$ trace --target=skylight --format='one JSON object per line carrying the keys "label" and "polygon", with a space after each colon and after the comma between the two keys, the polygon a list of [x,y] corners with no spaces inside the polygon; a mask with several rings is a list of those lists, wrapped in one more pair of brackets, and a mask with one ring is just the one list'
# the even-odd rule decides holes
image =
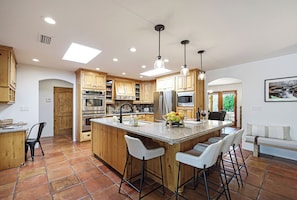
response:
{"label": "skylight", "polygon": [[81,63],[86,64],[103,51],[96,49],[82,45],[74,43],[72,43],[64,55],[62,59],[65,60]]}
{"label": "skylight", "polygon": [[139,74],[146,76],[154,76],[166,73],[171,71],[171,70],[164,68],[155,68],[157,69],[150,70]]}

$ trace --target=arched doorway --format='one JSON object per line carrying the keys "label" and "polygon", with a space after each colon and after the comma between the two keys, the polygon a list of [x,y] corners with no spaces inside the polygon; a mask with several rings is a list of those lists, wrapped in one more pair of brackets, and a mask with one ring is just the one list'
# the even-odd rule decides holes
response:
{"label": "arched doorway", "polygon": [[[73,91],[73,84],[63,80],[53,79],[47,79],[45,80],[40,80],[39,83],[39,121],[45,121],[47,122],[47,126],[45,128],[43,133],[43,137],[47,137],[54,136],[55,134],[54,130],[55,124],[55,114],[54,116],[55,105],[54,90],[57,88],[62,88],[60,89],[67,88]],[[71,123],[70,125],[72,130],[73,123],[72,119],[73,113],[71,113]],[[70,140],[74,140],[71,132],[70,135]],[[72,106],[72,102],[71,103]]]}
{"label": "arched doorway", "polygon": [[225,120],[229,120],[233,122],[233,126],[236,127],[241,128],[242,126],[241,121],[242,112],[241,114],[242,102],[242,82],[240,79],[232,78],[220,78],[208,83],[207,89],[208,101],[208,110],[211,111],[217,111],[224,110],[228,113],[226,115]]}

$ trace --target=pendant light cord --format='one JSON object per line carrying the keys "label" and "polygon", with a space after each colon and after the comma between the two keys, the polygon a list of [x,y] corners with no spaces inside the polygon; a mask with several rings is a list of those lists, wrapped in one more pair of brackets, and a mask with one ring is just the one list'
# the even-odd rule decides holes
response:
{"label": "pendant light cord", "polygon": [[159,32],[159,53],[158,58],[160,59],[161,58],[160,53],[160,29]]}
{"label": "pendant light cord", "polygon": [[202,53],[200,54],[201,60],[201,72],[202,70]]}
{"label": "pendant light cord", "polygon": [[184,44],[184,65],[186,68],[186,44]]}

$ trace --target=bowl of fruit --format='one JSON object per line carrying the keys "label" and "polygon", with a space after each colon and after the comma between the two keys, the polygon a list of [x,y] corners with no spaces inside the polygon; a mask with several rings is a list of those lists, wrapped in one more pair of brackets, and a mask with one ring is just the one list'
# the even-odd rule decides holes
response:
{"label": "bowl of fruit", "polygon": [[182,112],[177,112],[173,111],[169,113],[167,113],[167,114],[163,116],[164,120],[166,120],[166,126],[173,127],[184,127],[184,113]]}

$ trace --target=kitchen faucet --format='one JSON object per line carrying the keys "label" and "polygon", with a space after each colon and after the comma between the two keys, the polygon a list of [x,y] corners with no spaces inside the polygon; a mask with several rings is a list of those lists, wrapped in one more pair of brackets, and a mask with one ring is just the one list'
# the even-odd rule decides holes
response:
{"label": "kitchen faucet", "polygon": [[120,108],[120,123],[122,123],[122,110],[125,105],[128,105],[131,109],[131,114],[133,112],[133,108],[131,104],[129,103],[125,103],[121,105]]}

